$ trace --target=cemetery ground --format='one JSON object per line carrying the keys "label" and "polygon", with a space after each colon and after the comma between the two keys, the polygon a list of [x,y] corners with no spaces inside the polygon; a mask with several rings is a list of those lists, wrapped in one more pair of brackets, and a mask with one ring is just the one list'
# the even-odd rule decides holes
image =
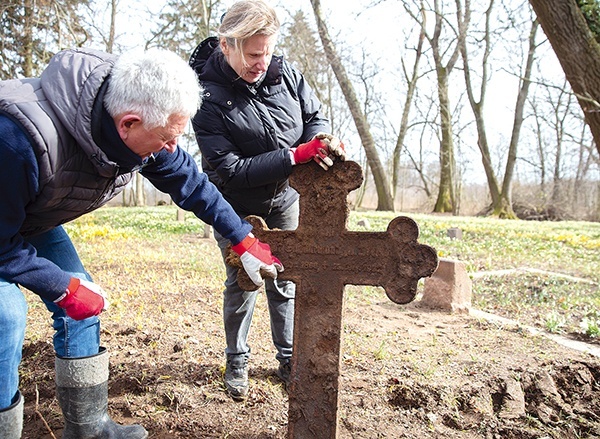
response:
{"label": "cemetery ground", "polygon": [[[600,224],[576,222],[528,222],[409,214],[420,226],[419,242],[435,247],[440,257],[463,261],[473,280],[473,307],[512,321],[436,311],[419,306],[419,300],[403,306],[392,303],[380,288],[346,286],[338,432],[340,438],[600,438],[600,358],[592,353],[570,348],[549,339],[545,333],[585,342],[592,352],[600,352]],[[231,401],[222,386],[224,338],[221,319],[222,264],[214,239],[204,238],[204,226],[190,215],[178,223],[174,206],[150,208],[104,208],[67,226],[89,272],[111,295],[111,307],[102,315],[102,344],[110,350],[109,413],[118,422],[144,424],[152,438],[285,438],[287,434],[287,395],[277,376],[264,294],[259,298],[251,331],[250,392],[246,402]],[[39,300],[27,291],[30,309],[21,373],[21,389],[26,399],[24,438],[60,438],[62,419],[54,393],[54,361],[50,317]],[[353,230],[383,231],[394,214],[351,213],[348,227]],[[453,226],[462,229],[462,239],[449,239],[446,231]]]}

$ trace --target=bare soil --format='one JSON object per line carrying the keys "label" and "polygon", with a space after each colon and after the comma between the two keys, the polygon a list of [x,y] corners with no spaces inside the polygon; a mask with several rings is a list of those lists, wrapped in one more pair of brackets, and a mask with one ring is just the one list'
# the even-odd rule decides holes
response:
{"label": "bare soil", "polygon": [[[421,308],[418,301],[401,307],[388,301],[382,289],[347,287],[345,297],[344,335],[342,349],[338,432],[340,438],[562,438],[600,438],[600,358],[562,346],[541,335],[533,335],[519,326],[504,324],[463,314],[454,315]],[[287,438],[287,393],[275,374],[277,364],[271,340],[264,296],[258,302],[251,333],[250,392],[246,401],[236,402],[228,397],[222,384],[224,339],[221,321],[221,280],[223,276],[214,242],[189,236],[168,245],[131,239],[114,242],[100,240],[78,245],[82,258],[97,282],[111,292],[112,306],[103,316],[102,344],[110,350],[109,413],[119,423],[142,423],[152,438]],[[21,389],[26,399],[24,438],[60,438],[62,419],[54,393],[54,363],[49,316],[36,297],[30,293],[30,316],[21,372]]]}

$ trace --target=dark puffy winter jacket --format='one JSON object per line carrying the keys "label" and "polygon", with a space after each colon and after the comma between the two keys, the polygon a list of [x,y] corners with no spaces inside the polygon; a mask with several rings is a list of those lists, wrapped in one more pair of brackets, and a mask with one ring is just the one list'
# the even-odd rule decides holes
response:
{"label": "dark puffy winter jacket", "polygon": [[202,168],[238,213],[243,216],[252,214],[264,216],[275,210],[284,210],[298,198],[297,192],[289,187],[288,178],[292,170],[289,149],[312,139],[318,132],[330,132],[329,123],[322,113],[320,103],[302,75],[281,57],[274,56],[264,78],[257,84],[250,84],[240,79],[225,59],[215,36],[201,42],[192,54],[190,62],[205,90],[203,105],[193,120],[193,126],[202,155]]}

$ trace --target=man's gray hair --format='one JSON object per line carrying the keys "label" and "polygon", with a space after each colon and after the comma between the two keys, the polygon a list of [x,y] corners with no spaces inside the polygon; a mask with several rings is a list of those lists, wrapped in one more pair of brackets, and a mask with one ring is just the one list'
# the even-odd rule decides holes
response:
{"label": "man's gray hair", "polygon": [[133,51],[124,53],[119,56],[111,71],[109,84],[104,101],[109,114],[113,117],[125,113],[132,113],[138,115],[147,129],[166,126],[171,115],[178,115],[192,117],[200,107],[202,100],[202,89],[192,68],[176,54],[170,51],[161,49],[150,49],[146,51]]}

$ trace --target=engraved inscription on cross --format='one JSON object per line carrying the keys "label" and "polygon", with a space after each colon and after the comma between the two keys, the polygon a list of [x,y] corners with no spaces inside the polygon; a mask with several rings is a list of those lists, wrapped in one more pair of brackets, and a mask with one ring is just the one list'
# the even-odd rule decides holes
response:
{"label": "engraved inscription on cross", "polygon": [[[354,162],[336,162],[328,171],[324,171],[314,162],[295,167],[290,183],[300,194],[300,215],[298,228],[293,231],[269,230],[261,218],[252,216],[247,218],[254,226],[253,232],[260,240],[269,244],[274,255],[280,258],[286,270],[278,275],[281,279],[294,281],[297,286],[295,307],[293,356],[289,390],[288,438],[337,438],[338,399],[344,286],[349,284],[382,286],[392,301],[403,305],[415,299],[419,278],[430,276],[438,266],[436,249],[417,243],[419,232],[417,224],[408,217],[397,217],[390,222],[386,232],[365,232],[347,231],[348,210],[347,194],[361,185],[363,179],[361,166]],[[255,288],[243,270],[239,270],[238,282],[243,289]]]}

